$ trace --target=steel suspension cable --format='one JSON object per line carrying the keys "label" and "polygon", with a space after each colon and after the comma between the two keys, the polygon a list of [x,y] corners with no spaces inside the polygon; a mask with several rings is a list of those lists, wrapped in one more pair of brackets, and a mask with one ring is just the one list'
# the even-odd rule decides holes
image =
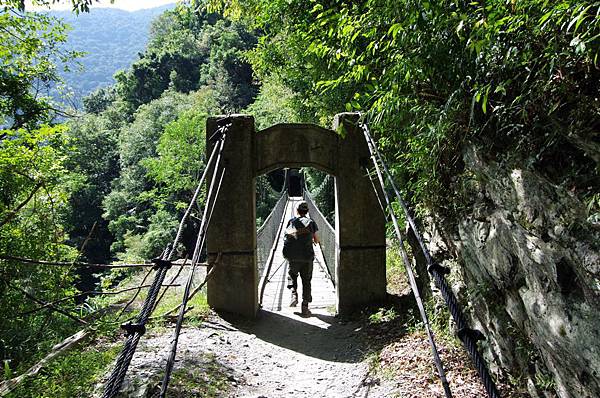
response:
{"label": "steel suspension cable", "polygon": [[203,213],[202,220],[196,245],[192,258],[192,268],[188,277],[181,304],[175,329],[170,353],[168,357],[163,380],[159,397],[163,398],[165,397],[175,361],[179,337],[183,323],[195,271],[198,262],[203,248],[205,244],[207,230],[210,223],[223,180],[225,168],[222,168],[216,190],[214,188],[217,174],[219,174],[220,160],[220,154],[215,166]]}
{"label": "steel suspension cable", "polygon": [[[135,324],[122,325],[126,330],[128,334],[123,348],[117,359],[115,367],[104,390],[103,398],[113,398],[118,392],[122,383],[127,370],[140,339],[145,331],[145,324],[148,318],[150,308],[152,308],[160,287],[167,271],[167,267],[162,267],[158,269],[155,277],[155,281],[150,288],[142,309]],[[160,284],[155,282],[160,280]]]}
{"label": "steel suspension cable", "polygon": [[218,150],[220,156],[220,145],[215,145],[212,151],[200,181],[186,210],[179,225],[178,231],[173,244],[171,253],[169,253],[169,256],[172,256],[180,239],[183,232],[185,222],[189,216],[204,183],[204,180],[207,174],[208,169],[212,163],[214,157]]}
{"label": "steel suspension cable", "polygon": [[[488,371],[484,360],[477,348],[477,341],[485,339],[482,333],[476,330],[469,328],[454,293],[447,283],[445,276],[449,271],[434,261],[425,245],[422,237],[417,228],[413,217],[402,197],[388,168],[380,152],[365,123],[361,123],[362,129],[370,150],[372,160],[380,163],[385,172],[387,179],[390,183],[394,191],[396,199],[401,206],[412,231],[418,242],[422,252],[426,260],[428,272],[433,276],[434,280],[444,299],[457,326],[457,334],[470,355],[485,388],[487,393],[490,398],[500,398],[500,395]],[[383,185],[381,189],[385,189]]]}
{"label": "steel suspension cable", "polygon": [[391,201],[385,189],[385,185],[383,177],[372,147],[371,142],[367,141],[371,155],[371,159],[374,165],[383,194],[399,243],[399,248],[409,279],[410,284],[423,322],[425,327],[435,364],[447,398],[451,398],[452,396],[439,353],[437,349],[433,335],[425,309],[419,291],[414,273],[407,253],[404,247],[404,241],[400,232],[398,221],[393,209]]}
{"label": "steel suspension cable", "polygon": [[388,219],[388,215],[385,207],[383,203],[384,202],[381,198],[379,191],[376,186],[375,183],[374,179],[372,177],[372,173],[368,172],[368,170],[367,169],[369,180],[374,191],[379,205],[384,215],[387,223]]}
{"label": "steel suspension cable", "polygon": [[[212,216],[212,212],[214,209],[214,202],[207,221],[209,222],[205,222],[206,218],[206,210],[208,207],[208,205],[206,206],[202,216],[199,237],[202,236],[203,238],[201,241],[197,240],[195,249],[193,254],[192,261],[192,267],[195,268],[199,261],[204,243],[204,233]],[[211,183],[206,201],[207,205],[212,199],[212,195],[215,178],[214,174]],[[218,194],[220,190],[225,171],[225,169],[223,168],[220,175],[216,193],[215,198]],[[160,301],[165,294],[168,288],[163,291],[161,296],[155,301],[154,309],[156,309]],[[220,165],[220,154],[215,165],[215,175]],[[182,272],[182,267],[178,273],[173,279],[175,279]]]}
{"label": "steel suspension cable", "polygon": [[40,260],[20,257],[2,254],[0,254],[0,260],[5,260],[18,262],[28,264],[35,266],[42,266],[71,267],[94,268],[110,269],[117,268],[134,268],[151,267],[154,265],[149,263],[147,264],[102,264],[78,262],[72,262],[50,261]]}
{"label": "steel suspension cable", "polygon": [[[225,169],[221,170],[221,172],[218,181],[218,187],[213,201],[212,195],[214,191],[214,184],[217,179],[218,164],[214,171],[206,202],[207,203],[205,207],[204,212],[202,219],[198,237],[196,243],[195,248],[192,259],[192,264],[196,264],[199,260],[201,253],[202,248],[205,242],[205,233],[208,226],[208,222],[212,217],[214,209],[214,203],[219,192],[221,187],[225,171]],[[209,206],[210,208],[210,213],[208,212]],[[212,201],[212,206],[208,205],[210,205]]]}
{"label": "steel suspension cable", "polygon": [[[127,336],[124,346],[117,359],[113,370],[107,382],[102,398],[111,398],[118,394],[131,360],[135,352],[140,339],[146,330],[145,326],[156,305],[156,301],[167,272],[170,267],[170,261],[181,236],[181,232],[184,224],[191,210],[207,174],[215,154],[217,155],[215,170],[217,170],[225,140],[226,131],[229,125],[226,125],[219,128],[219,142],[215,147],[206,166],[201,179],[185,214],[180,223],[177,235],[172,245],[167,246],[160,259],[154,259],[157,269],[155,277],[135,324],[130,323],[122,325],[122,328],[126,330]],[[196,256],[195,261],[199,259]]]}
{"label": "steel suspension cable", "polygon": [[181,306],[180,309],[173,338],[172,346],[167,363],[159,397],[161,398],[165,397],[175,360],[178,342],[184,317],[186,310],[191,287],[196,267],[195,263],[193,263],[191,271],[186,284]]}

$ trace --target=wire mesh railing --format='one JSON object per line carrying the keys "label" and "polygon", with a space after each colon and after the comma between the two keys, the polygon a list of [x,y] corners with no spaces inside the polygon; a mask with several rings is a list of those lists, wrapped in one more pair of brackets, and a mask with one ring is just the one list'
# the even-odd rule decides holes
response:
{"label": "wire mesh railing", "polygon": [[318,208],[309,192],[305,188],[303,196],[308,205],[310,218],[314,220],[319,229],[317,234],[319,238],[320,246],[325,262],[325,264],[329,277],[336,287],[336,264],[337,250],[335,229],[331,226],[325,217]]}
{"label": "wire mesh railing", "polygon": [[279,225],[284,214],[287,200],[287,196],[284,191],[271,212],[257,232],[257,263],[259,278],[263,274],[265,266],[278,233]]}
{"label": "wire mesh railing", "polygon": [[334,223],[335,215],[335,205],[334,182],[334,177],[328,174],[323,180],[321,184],[314,190],[310,190],[309,192],[315,203],[319,203],[319,209],[322,215],[323,214],[330,225]]}

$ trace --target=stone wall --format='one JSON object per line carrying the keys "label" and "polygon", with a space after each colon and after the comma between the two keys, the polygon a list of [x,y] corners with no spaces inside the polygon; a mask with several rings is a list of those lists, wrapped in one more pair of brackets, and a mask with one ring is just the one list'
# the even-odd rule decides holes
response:
{"label": "stone wall", "polygon": [[542,177],[530,171],[502,167],[492,161],[484,161],[475,149],[470,148],[464,156],[466,166],[462,193],[466,202],[466,217],[454,222],[452,228],[430,225],[428,239],[434,256],[454,269],[451,276],[452,284],[471,319],[472,327],[479,329],[489,338],[483,346],[492,371],[504,374],[525,385],[532,397],[552,396],[580,398],[600,397],[600,228],[587,216],[584,204],[565,188],[554,185]]}

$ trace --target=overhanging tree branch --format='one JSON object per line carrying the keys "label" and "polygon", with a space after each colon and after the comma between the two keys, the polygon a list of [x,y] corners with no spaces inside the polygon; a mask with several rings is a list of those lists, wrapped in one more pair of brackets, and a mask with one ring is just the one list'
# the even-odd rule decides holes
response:
{"label": "overhanging tree branch", "polygon": [[42,305],[71,319],[75,321],[84,325],[89,323],[75,316],[56,306],[51,303],[48,303],[42,300],[37,298],[29,293],[23,289],[5,280],[4,281],[7,286],[22,293],[30,300]]}
{"label": "overhanging tree branch", "polygon": [[19,204],[16,208],[9,212],[9,213],[0,223],[0,228],[1,228],[6,224],[10,222],[18,213],[34,196],[39,189],[44,185],[43,182],[38,182],[25,200]]}

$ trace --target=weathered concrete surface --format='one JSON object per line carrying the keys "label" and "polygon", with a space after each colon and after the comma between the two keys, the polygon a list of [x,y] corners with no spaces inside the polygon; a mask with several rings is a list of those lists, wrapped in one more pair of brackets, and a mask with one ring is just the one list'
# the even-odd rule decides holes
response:
{"label": "weathered concrete surface", "polygon": [[600,396],[600,270],[599,233],[586,218],[585,207],[573,194],[530,171],[519,169],[506,169],[493,162],[483,160],[475,150],[469,150],[464,157],[470,179],[466,181],[464,197],[474,200],[470,205],[472,213],[458,223],[458,235],[449,240],[449,234],[433,234],[428,238],[434,254],[443,257],[442,251],[454,252],[453,281],[464,303],[469,303],[473,326],[483,331],[488,338],[485,349],[493,370],[511,369],[512,376],[526,380],[531,396],[547,396],[553,389],[562,398],[591,398]]}
{"label": "weathered concrete surface", "polygon": [[[258,280],[255,254],[256,246],[256,232],[254,167],[252,152],[252,143],[254,132],[254,120],[251,116],[233,115],[226,121],[231,123],[222,153],[222,161],[225,171],[207,234],[207,250],[209,254],[209,261],[213,260],[218,253],[222,253],[221,260],[207,286],[208,303],[213,309],[254,317],[258,308],[256,285]],[[207,139],[218,129],[218,121],[223,117],[214,117],[207,120]],[[208,154],[212,149],[213,143],[209,141],[206,146]]]}
{"label": "weathered concrete surface", "polygon": [[338,292],[338,311],[342,314],[367,303],[384,299],[386,294],[385,220],[371,183],[364,170],[369,158],[369,152],[363,133],[357,125],[358,114],[342,113],[335,116],[334,129],[343,137],[338,152],[338,168],[336,178],[336,227],[339,251],[339,258],[336,277]]}
{"label": "weathered concrete surface", "polygon": [[[226,119],[232,123],[223,152],[224,163],[227,168],[208,234],[208,250],[211,257],[222,251],[224,255],[218,271],[208,285],[208,303],[215,309],[251,316],[255,315],[257,307],[257,291],[255,211],[255,195],[254,178],[260,174],[281,167],[311,166],[332,174],[336,177],[336,226],[339,252],[336,278],[338,282],[337,311],[344,314],[360,306],[385,298],[386,292],[385,263],[385,222],[370,181],[363,168],[369,156],[367,145],[362,133],[356,125],[358,114],[345,113],[336,116],[334,127],[339,133],[313,125],[281,124],[255,133],[253,117],[236,114]],[[217,122],[223,116],[207,120],[207,137],[211,137],[217,129]],[[207,151],[211,151],[212,145],[209,141]]]}
{"label": "weathered concrete surface", "polygon": [[298,168],[311,166],[333,175],[337,172],[339,136],[333,131],[311,124],[278,124],[264,130],[258,131],[255,135],[254,149],[255,155],[255,175],[257,176],[282,167]]}

